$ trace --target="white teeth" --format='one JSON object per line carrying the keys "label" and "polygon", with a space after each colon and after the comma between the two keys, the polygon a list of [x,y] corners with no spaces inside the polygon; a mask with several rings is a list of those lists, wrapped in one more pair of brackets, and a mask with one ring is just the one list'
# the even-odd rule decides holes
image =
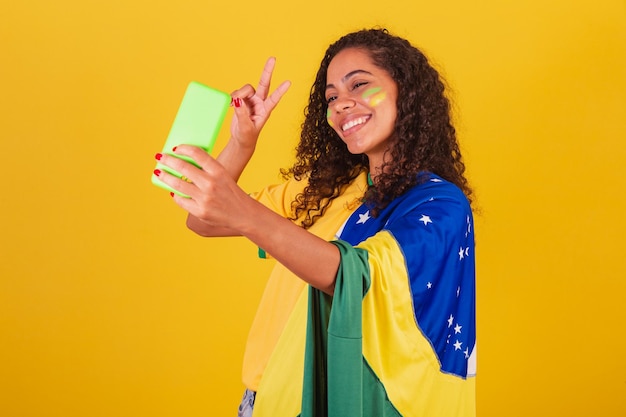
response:
{"label": "white teeth", "polygon": [[342,131],[345,131],[357,125],[364,124],[367,120],[367,118],[363,117],[361,117],[350,121],[342,126]]}

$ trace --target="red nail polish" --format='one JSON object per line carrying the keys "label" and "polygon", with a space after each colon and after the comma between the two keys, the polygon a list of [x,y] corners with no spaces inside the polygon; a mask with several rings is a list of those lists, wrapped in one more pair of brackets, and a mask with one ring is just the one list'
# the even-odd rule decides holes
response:
{"label": "red nail polish", "polygon": [[155,175],[158,176],[161,174],[161,170],[157,169],[155,169],[154,172]]}
{"label": "red nail polish", "polygon": [[172,149],[173,152],[175,152],[177,148],[177,146],[174,146]]}
{"label": "red nail polish", "polygon": [[170,192],[170,196],[173,197],[174,197],[175,194],[172,192]]}
{"label": "red nail polish", "polygon": [[157,153],[155,156],[156,161],[157,160],[161,160],[161,159],[163,155],[161,153]]}
{"label": "red nail polish", "polygon": [[242,100],[240,98],[236,98],[234,102],[236,108],[242,107],[241,106],[242,104]]}

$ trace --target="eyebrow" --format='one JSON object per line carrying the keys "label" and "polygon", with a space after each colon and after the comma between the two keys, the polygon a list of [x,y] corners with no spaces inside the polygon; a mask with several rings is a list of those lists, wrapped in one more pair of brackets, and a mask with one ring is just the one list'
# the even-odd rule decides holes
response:
{"label": "eyebrow", "polygon": [[[355,75],[362,73],[370,75],[372,75],[372,73],[368,71],[360,69],[359,69],[352,71],[345,75],[341,80],[344,83],[350,78],[354,76]],[[332,88],[336,87],[332,84],[326,84],[326,89]]]}

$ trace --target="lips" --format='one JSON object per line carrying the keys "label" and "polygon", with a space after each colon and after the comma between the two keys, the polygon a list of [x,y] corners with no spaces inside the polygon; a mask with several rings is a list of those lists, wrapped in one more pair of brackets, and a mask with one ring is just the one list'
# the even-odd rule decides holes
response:
{"label": "lips", "polygon": [[342,131],[345,132],[350,129],[356,126],[364,124],[369,120],[370,116],[361,116],[363,117],[358,117],[350,120],[343,124],[341,126]]}

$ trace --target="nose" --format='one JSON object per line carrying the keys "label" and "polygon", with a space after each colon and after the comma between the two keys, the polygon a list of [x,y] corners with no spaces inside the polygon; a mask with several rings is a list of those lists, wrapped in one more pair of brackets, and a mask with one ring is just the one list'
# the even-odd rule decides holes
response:
{"label": "nose", "polygon": [[356,102],[351,98],[347,97],[339,97],[334,101],[333,106],[336,112],[340,112],[348,110],[355,106]]}

